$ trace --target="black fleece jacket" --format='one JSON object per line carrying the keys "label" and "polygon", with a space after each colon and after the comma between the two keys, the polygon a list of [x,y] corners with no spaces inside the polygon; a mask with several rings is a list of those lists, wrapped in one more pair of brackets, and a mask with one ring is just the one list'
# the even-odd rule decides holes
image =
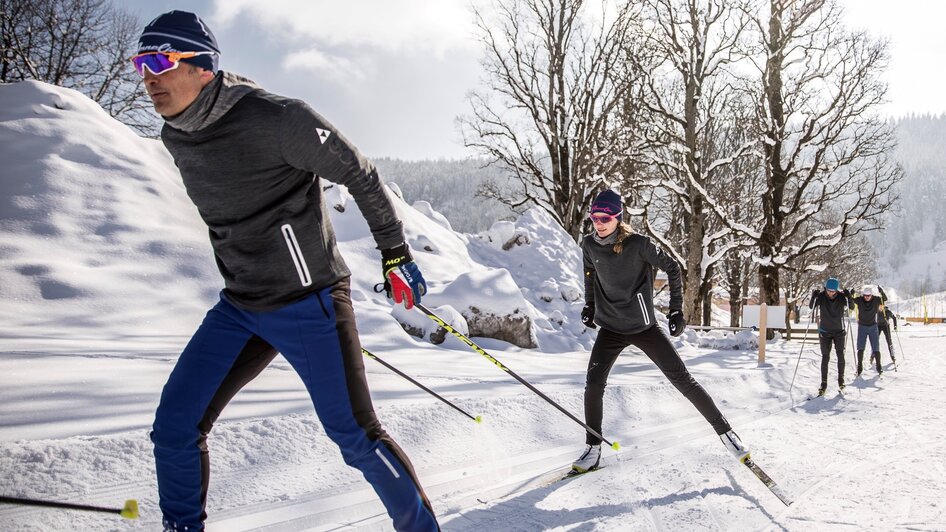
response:
{"label": "black fleece jacket", "polygon": [[595,323],[606,329],[623,334],[633,334],[647,329],[656,324],[653,302],[653,280],[655,267],[666,272],[670,289],[670,310],[681,310],[683,297],[681,270],[677,262],[654,244],[648,237],[638,234],[632,234],[625,238],[622,253],[615,253],[612,245],[602,245],[596,242],[593,235],[586,235],[581,243],[585,276],[585,301],[595,308]]}
{"label": "black fleece jacket", "polygon": [[208,227],[215,258],[226,287],[224,293],[233,303],[251,310],[264,311],[279,308],[351,275],[339,252],[318,177],[346,186],[368,223],[379,249],[393,248],[404,242],[403,230],[377,172],[337,130],[304,102],[275,95],[255,87],[245,92],[223,115],[212,111],[227,101],[228,79],[220,73],[217,80],[204,88],[197,101],[181,115],[198,109],[211,118],[185,131],[171,125],[185,121],[179,117],[166,123],[160,136],[179,169],[187,192]]}

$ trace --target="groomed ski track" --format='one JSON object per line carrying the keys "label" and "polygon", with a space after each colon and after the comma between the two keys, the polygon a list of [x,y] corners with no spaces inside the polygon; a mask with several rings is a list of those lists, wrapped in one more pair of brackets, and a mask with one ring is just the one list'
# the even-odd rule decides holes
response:
{"label": "groomed ski track", "polygon": [[[729,420],[752,446],[755,459],[797,499],[793,507],[785,508],[755,477],[727,455],[702,418],[696,414],[656,427],[635,429],[618,453],[605,448],[602,460],[605,470],[573,479],[559,480],[581,449],[581,442],[519,455],[501,468],[502,478],[487,464],[471,464],[438,473],[420,472],[445,530],[542,530],[562,527],[556,512],[577,513],[573,510],[537,510],[548,500],[578,492],[601,490],[600,484],[614,485],[613,492],[640,492],[641,498],[618,505],[609,504],[606,497],[599,512],[592,506],[578,512],[573,524],[592,521],[594,530],[619,517],[623,521],[614,530],[678,530],[682,522],[691,530],[742,530],[741,520],[734,520],[727,505],[740,498],[739,505],[757,513],[757,530],[810,530],[825,526],[852,527],[869,526],[853,512],[848,519],[817,519],[808,514],[832,513],[823,494],[832,486],[861,483],[864,478],[894,471],[914,479],[914,483],[945,486],[942,467],[946,444],[928,433],[920,436],[906,418],[867,429],[864,434],[795,433],[782,421],[794,415],[822,418],[828,424],[850,407],[853,420],[863,419],[857,405],[886,409],[909,399],[892,397],[925,372],[895,371],[889,362],[882,377],[871,370],[849,384],[845,398],[825,397],[806,404],[801,389],[782,402],[770,402],[765,410],[741,411]],[[389,520],[369,488],[343,495],[318,497],[219,513],[211,530],[327,531],[332,530],[389,530]],[[902,496],[879,498],[877,505],[891,506],[899,516],[887,521],[895,529],[937,530],[946,524],[942,514],[933,521],[911,516],[910,505]],[[790,451],[769,453],[782,447],[799,449],[799,464],[811,465],[811,458],[828,450],[826,462],[799,479],[798,468],[787,462]],[[818,360],[813,352],[806,352],[802,361],[810,374],[802,383],[817,382]],[[640,482],[649,474],[666,483],[661,497],[647,496],[659,482]],[[917,359],[911,370],[935,361]],[[891,448],[891,440],[908,442],[906,452],[897,444]],[[863,498],[871,498],[871,490],[863,490]]]}
{"label": "groomed ski track", "polygon": [[[670,386],[657,380],[610,385],[606,393],[605,434],[621,443],[620,452],[604,449],[603,471],[557,482],[582,447],[582,430],[526,390],[497,398],[469,396],[462,404],[485,417],[483,426],[452,418],[456,414],[435,403],[425,404],[443,423],[453,449],[476,449],[475,456],[453,456],[440,461],[445,466],[425,467],[433,458],[408,450],[446,531],[515,530],[800,530],[845,529],[946,530],[946,516],[938,495],[946,491],[946,442],[942,442],[939,406],[928,403],[944,389],[944,357],[922,355],[946,338],[946,330],[923,330],[903,346],[909,351],[895,374],[890,364],[881,378],[869,371],[849,384],[843,399],[831,396],[804,401],[818,381],[818,358],[807,344],[791,398],[786,392],[800,344],[786,343],[783,352],[770,353],[772,368],[758,369],[742,363],[741,368],[700,375],[703,356],[747,358],[745,352],[684,355],[697,377],[714,396],[759,463],[796,501],[787,509],[750,472],[729,456],[704,420]],[[368,485],[347,471],[323,489],[298,492],[284,499],[226,506],[239,492],[252,501],[255,482],[277,483],[320,467],[315,461],[290,464],[272,462],[214,469],[208,531],[283,531],[390,530],[390,521]],[[129,481],[76,489],[72,494],[87,503],[107,505],[154,490],[152,477],[144,473]],[[580,416],[581,386],[577,381],[535,384]],[[525,444],[514,444],[516,417],[539,414],[552,434],[552,445],[542,446],[543,431],[532,428]],[[0,522],[25,523],[46,510],[0,505]],[[282,430],[263,419],[241,428],[220,424],[224,440],[245,434]],[[393,420],[398,440],[412,421],[400,409],[381,407],[381,418]],[[145,502],[141,521],[128,526],[154,528],[156,507]],[[147,440],[128,444],[138,454],[151,454]],[[317,421],[307,420],[300,427],[317,431]],[[72,444],[70,452],[79,460],[84,452]],[[76,514],[74,524],[93,518]],[[312,435],[299,434],[297,446]],[[641,358],[622,362],[639,366]],[[27,524],[18,530],[40,530]]]}

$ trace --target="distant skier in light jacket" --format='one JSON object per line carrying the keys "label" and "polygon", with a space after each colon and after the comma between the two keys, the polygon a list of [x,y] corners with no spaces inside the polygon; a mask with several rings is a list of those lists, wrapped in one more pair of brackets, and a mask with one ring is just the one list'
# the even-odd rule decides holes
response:
{"label": "distant skier in light jacket", "polygon": [[840,390],[845,387],[844,377],[845,369],[845,330],[844,323],[845,307],[853,311],[854,305],[847,294],[840,292],[840,284],[838,279],[830,278],[825,281],[824,291],[814,290],[809,305],[813,312],[816,307],[819,312],[819,338],[822,357],[821,366],[821,382],[818,394],[822,395],[826,392],[831,348],[833,344],[837,353],[838,363],[838,385]]}
{"label": "distant skier in light jacket", "polygon": [[[671,297],[668,318],[671,335],[681,335],[687,324],[682,312],[683,295],[681,275],[678,263],[660,249],[647,237],[633,232],[629,225],[621,222],[624,201],[613,190],[605,190],[596,197],[590,210],[594,231],[582,240],[586,305],[581,313],[582,323],[591,328],[601,327],[592,349],[587,371],[584,403],[586,423],[598,433],[602,433],[603,395],[609,373],[620,353],[631,344],[641,349],[657,366],[676,388],[691,402],[711,425],[729,450],[740,460],[744,459],[749,453],[711,398],[690,374],[664,331],[658,326],[652,299],[654,268],[659,268],[667,273]],[[585,450],[572,467],[575,472],[582,473],[599,467],[601,439],[588,431]]]}
{"label": "distant skier in light jacket", "polygon": [[898,326],[896,315],[888,308],[887,304],[888,298],[882,287],[878,285],[878,290],[880,294],[881,304],[878,309],[877,316],[878,332],[884,336],[892,362],[896,363],[895,352],[891,335],[889,322],[892,321],[895,331]]}
{"label": "distant skier in light jacket", "polygon": [[[860,376],[863,370],[863,356],[867,341],[869,338],[872,351],[871,360],[876,362],[876,370],[878,374],[882,373],[879,355],[879,329],[877,323],[877,314],[881,304],[880,298],[874,296],[873,287],[864,285],[860,296],[853,297],[853,302],[857,308],[858,320],[857,349],[857,376]],[[850,297],[850,291],[846,292]]]}

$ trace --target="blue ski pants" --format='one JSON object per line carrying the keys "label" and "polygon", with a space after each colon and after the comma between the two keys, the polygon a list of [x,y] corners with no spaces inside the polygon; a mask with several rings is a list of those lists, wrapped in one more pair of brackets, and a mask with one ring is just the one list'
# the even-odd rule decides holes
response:
{"label": "blue ski pants", "polygon": [[163,390],[151,434],[154,447],[160,506],[166,530],[203,531],[207,487],[209,483],[209,458],[205,442],[214,421],[235,393],[264,369],[278,350],[289,362],[304,383],[327,435],[339,446],[345,463],[360,470],[384,504],[397,531],[439,531],[435,515],[405,453],[384,431],[373,410],[364,373],[364,365],[351,302],[348,279],[274,311],[256,312],[238,308],[223,296],[207,315],[179,358]]}
{"label": "blue ski pants", "polygon": [[859,323],[858,328],[856,346],[857,350],[864,350],[869,338],[872,353],[873,352],[879,352],[879,331],[877,325],[860,325]]}

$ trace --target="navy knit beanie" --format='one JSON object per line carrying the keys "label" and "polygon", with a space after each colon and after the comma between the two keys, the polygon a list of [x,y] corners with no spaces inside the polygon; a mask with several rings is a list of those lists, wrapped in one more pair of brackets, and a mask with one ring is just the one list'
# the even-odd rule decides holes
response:
{"label": "navy knit beanie", "polygon": [[150,22],[144,29],[139,39],[138,54],[153,51],[184,52],[215,52],[211,55],[202,55],[191,58],[182,59],[182,62],[197,66],[213,72],[217,71],[219,56],[219,50],[216,39],[211,31],[196,14],[188,12],[175,10],[161,15]]}
{"label": "navy knit beanie", "polygon": [[615,216],[620,216],[623,211],[623,205],[621,197],[615,192],[609,189],[606,189],[598,194],[591,206],[590,213],[603,213]]}
{"label": "navy knit beanie", "polygon": [[838,278],[828,278],[825,282],[825,288],[828,290],[838,291],[840,288],[840,284]]}

